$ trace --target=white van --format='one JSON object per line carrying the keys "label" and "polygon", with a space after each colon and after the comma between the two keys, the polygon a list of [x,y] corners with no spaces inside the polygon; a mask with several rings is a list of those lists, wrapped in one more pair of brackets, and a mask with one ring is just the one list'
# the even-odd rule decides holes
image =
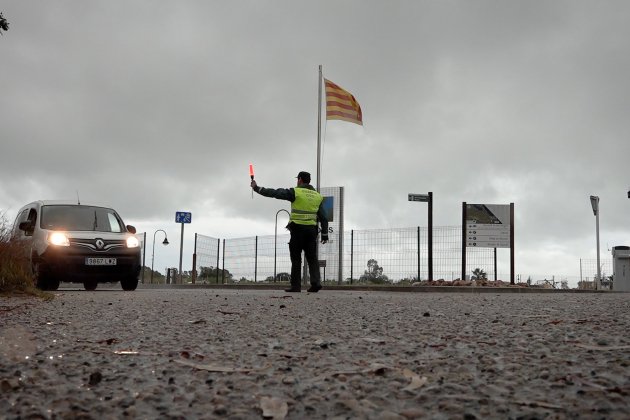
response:
{"label": "white van", "polygon": [[141,266],[141,252],[138,239],[134,236],[136,229],[132,226],[124,224],[122,219],[115,210],[105,207],[80,204],[64,201],[36,201],[21,208],[14,223],[12,235],[15,240],[24,241],[30,257],[31,266],[37,288],[45,290],[57,290],[61,281],[83,283],[85,290],[94,290],[99,283],[120,282],[123,290],[136,290]]}

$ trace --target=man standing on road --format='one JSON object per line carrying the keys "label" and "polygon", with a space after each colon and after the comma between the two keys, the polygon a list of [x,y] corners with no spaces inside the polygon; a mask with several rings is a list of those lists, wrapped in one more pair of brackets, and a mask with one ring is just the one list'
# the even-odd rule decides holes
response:
{"label": "man standing on road", "polygon": [[325,244],[328,240],[328,225],[323,206],[323,197],[310,185],[311,177],[310,173],[302,171],[297,175],[297,187],[288,189],[280,188],[276,189],[259,187],[255,180],[251,180],[251,186],[254,191],[261,195],[291,202],[290,222],[287,226],[291,234],[289,245],[291,264],[291,287],[285,292],[301,292],[301,255],[303,250],[309,267],[311,287],[306,291],[314,293],[318,292],[322,287],[320,279],[317,250],[318,219],[322,230],[321,243]]}

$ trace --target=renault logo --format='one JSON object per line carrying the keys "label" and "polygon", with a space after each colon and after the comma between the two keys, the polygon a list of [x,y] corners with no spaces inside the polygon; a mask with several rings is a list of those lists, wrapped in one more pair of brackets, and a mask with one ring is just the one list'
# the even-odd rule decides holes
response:
{"label": "renault logo", "polygon": [[98,250],[102,250],[105,244],[104,244],[103,240],[99,239],[97,239],[96,242],[96,247]]}

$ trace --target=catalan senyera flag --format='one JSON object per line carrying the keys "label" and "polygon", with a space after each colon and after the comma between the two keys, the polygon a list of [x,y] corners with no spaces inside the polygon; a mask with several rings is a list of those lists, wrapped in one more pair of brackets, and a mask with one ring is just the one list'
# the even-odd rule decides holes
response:
{"label": "catalan senyera flag", "polygon": [[352,94],[327,79],[324,79],[325,83],[326,99],[326,120],[341,120],[354,123],[359,125],[363,125],[362,120],[362,113],[360,105]]}

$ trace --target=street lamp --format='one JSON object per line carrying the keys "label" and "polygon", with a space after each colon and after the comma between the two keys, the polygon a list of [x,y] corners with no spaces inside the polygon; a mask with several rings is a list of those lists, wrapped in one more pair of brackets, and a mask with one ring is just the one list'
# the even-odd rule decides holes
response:
{"label": "street lamp", "polygon": [[165,246],[169,244],[167,237],[167,235],[165,231],[161,229],[159,229],[154,232],[152,251],[152,256],[151,275],[150,282],[152,285],[153,275],[154,260],[155,246],[155,239],[157,232],[163,232],[165,236],[165,240],[161,243]]}
{"label": "street lamp", "polygon": [[277,244],[277,221],[279,213],[283,211],[287,213],[290,218],[290,214],[287,210],[283,209],[281,209],[277,211],[275,219],[275,226],[274,247],[274,276],[273,280],[275,283],[276,279],[276,264]]}
{"label": "street lamp", "polygon": [[590,199],[593,211],[596,218],[596,243],[597,249],[596,247],[597,255],[597,277],[595,285],[595,289],[598,290],[600,287],[601,276],[600,257],[600,250],[599,227],[599,196],[590,196]]}

